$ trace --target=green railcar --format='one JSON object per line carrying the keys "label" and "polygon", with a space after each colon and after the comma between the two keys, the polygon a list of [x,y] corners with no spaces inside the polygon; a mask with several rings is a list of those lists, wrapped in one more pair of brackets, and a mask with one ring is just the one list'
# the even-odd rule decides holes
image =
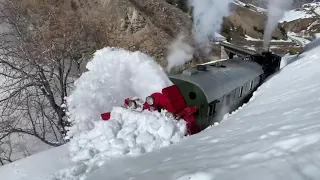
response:
{"label": "green railcar", "polygon": [[185,100],[189,106],[198,106],[198,112],[196,115],[196,120],[201,130],[206,128],[216,122],[220,122],[225,114],[234,110],[250,98],[253,92],[265,78],[264,73],[265,73],[261,65],[256,62],[239,58],[223,61],[210,63],[187,69],[179,74],[170,74],[168,75],[170,79],[179,89],[183,95]]}

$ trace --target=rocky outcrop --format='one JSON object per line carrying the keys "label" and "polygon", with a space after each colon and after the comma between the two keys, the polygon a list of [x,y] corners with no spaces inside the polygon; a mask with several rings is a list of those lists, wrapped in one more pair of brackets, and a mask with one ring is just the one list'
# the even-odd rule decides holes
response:
{"label": "rocky outcrop", "polygon": [[[48,1],[44,2],[41,0],[25,0],[24,3],[29,16],[34,18],[39,17],[44,21],[40,22],[38,19],[38,27],[41,24],[48,24],[50,16],[46,11],[37,9],[41,7],[36,5],[41,3],[43,8],[53,9],[57,8],[64,9],[65,12],[72,11],[80,17],[81,21],[90,23],[94,27],[102,30],[95,36],[100,38],[99,40],[104,42],[104,46],[118,47],[133,51],[139,50],[153,56],[162,66],[166,65],[165,57],[166,57],[167,48],[175,37],[182,31],[190,32],[192,25],[189,15],[175,6],[168,3],[164,0],[89,0],[91,1],[82,0]],[[86,43],[90,44],[94,43],[98,39],[93,39]],[[50,31],[50,27],[46,26],[48,31]],[[55,17],[58,18],[63,18],[63,14],[62,17]]]}
{"label": "rocky outcrop", "polygon": [[108,46],[114,46],[123,48],[134,51],[139,50],[148,54],[156,58],[161,65],[165,67],[166,61],[164,59],[167,47],[174,38],[183,30],[189,31],[191,27],[191,21],[188,15],[181,10],[163,0],[101,0],[97,1],[77,0],[72,0],[77,7],[77,11],[81,12],[83,19],[96,22],[97,23],[105,24],[107,28],[105,32],[108,37]]}
{"label": "rocky outcrop", "polygon": [[[223,26],[222,36],[223,35],[227,37],[229,33],[234,39],[234,37],[247,35],[251,37],[259,39],[263,39],[263,37],[265,26],[267,20],[267,16],[264,14],[260,12],[254,11],[252,9],[244,7],[243,6],[234,4],[232,7],[232,14],[227,18],[225,20]],[[272,35],[273,39],[286,39],[284,32],[278,27],[274,31]]]}

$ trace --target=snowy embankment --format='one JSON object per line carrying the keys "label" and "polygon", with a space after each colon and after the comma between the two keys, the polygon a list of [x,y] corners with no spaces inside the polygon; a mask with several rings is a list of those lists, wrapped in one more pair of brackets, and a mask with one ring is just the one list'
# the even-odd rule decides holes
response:
{"label": "snowy embankment", "polygon": [[199,134],[189,137],[174,145],[140,156],[108,161],[98,170],[89,176],[88,180],[102,180],[106,179],[119,180],[127,179],[134,180],[161,180],[165,179],[172,180],[211,180],[215,179],[224,180],[242,179],[253,180],[260,179],[277,180],[288,179],[292,180],[315,179],[320,179],[320,157],[319,153],[320,145],[320,127],[319,123],[320,109],[320,60],[320,48],[318,47],[301,55],[299,60],[282,69],[280,73],[267,81],[254,95],[250,102],[238,111],[224,120],[218,127],[212,127]]}

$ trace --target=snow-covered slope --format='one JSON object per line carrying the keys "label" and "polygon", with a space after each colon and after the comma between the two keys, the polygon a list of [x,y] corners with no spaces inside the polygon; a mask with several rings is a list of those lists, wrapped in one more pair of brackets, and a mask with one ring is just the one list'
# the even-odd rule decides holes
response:
{"label": "snow-covered slope", "polygon": [[267,13],[267,10],[263,8],[256,6],[252,4],[248,4],[244,3],[239,0],[237,0],[233,2],[235,4],[240,6],[245,7],[253,11],[261,13],[265,13],[263,14]]}
{"label": "snow-covered slope", "polygon": [[315,18],[320,16],[320,2],[316,2],[312,3],[309,3],[305,4],[300,8],[294,9],[286,12],[284,17],[278,22],[282,23],[285,22],[289,22],[300,19],[311,18]]}
{"label": "snow-covered slope", "polygon": [[68,147],[68,144],[58,147],[32,155],[9,164],[3,165],[5,166],[0,166],[0,179],[3,180],[44,180],[50,175],[60,170],[61,169],[69,167],[73,165],[70,159]]}
{"label": "snow-covered slope", "polygon": [[277,75],[264,84],[255,94],[253,99],[244,107],[226,119],[217,127],[212,127],[197,135],[185,139],[181,142],[171,146],[139,157],[110,161],[87,178],[91,180],[100,180],[104,179],[121,180],[125,179],[136,180],[161,180],[165,179],[172,180],[209,180],[218,179],[222,180],[245,179],[250,180],[263,179],[274,180],[287,179],[296,180],[320,178],[319,152],[320,146],[320,127],[319,123],[320,109],[320,61],[320,48],[318,47],[300,55],[300,59],[286,67]]}

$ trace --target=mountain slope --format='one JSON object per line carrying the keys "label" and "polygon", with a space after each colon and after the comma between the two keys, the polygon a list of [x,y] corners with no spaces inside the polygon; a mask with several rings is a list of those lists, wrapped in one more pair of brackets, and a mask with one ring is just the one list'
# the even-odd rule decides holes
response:
{"label": "mountain slope", "polygon": [[[156,58],[160,64],[164,66],[166,62],[164,59],[167,47],[174,38],[183,30],[190,31],[192,24],[189,16],[178,8],[168,3],[164,0],[150,0],[146,1],[142,0],[95,0],[91,1],[79,0],[68,0],[66,1],[51,1],[46,3],[46,7],[51,9],[58,8],[75,12],[81,17],[84,22],[91,22],[102,29],[98,37],[104,37],[105,46],[111,46],[124,48],[132,51],[139,50],[148,54]],[[25,1],[27,9],[25,10],[33,17],[50,17],[45,10],[41,11],[37,9],[39,4],[44,3],[39,0],[28,0]],[[39,23],[49,22],[49,18],[44,18],[44,22]],[[95,43],[94,38],[91,43]]]}
{"label": "mountain slope", "polygon": [[282,27],[288,32],[293,32],[297,34],[302,37],[307,37],[310,39],[314,39],[319,32],[320,34],[320,20],[319,22],[320,14],[320,2],[316,2],[318,3],[308,3],[303,5],[299,8],[294,9],[287,12],[280,22]]}

